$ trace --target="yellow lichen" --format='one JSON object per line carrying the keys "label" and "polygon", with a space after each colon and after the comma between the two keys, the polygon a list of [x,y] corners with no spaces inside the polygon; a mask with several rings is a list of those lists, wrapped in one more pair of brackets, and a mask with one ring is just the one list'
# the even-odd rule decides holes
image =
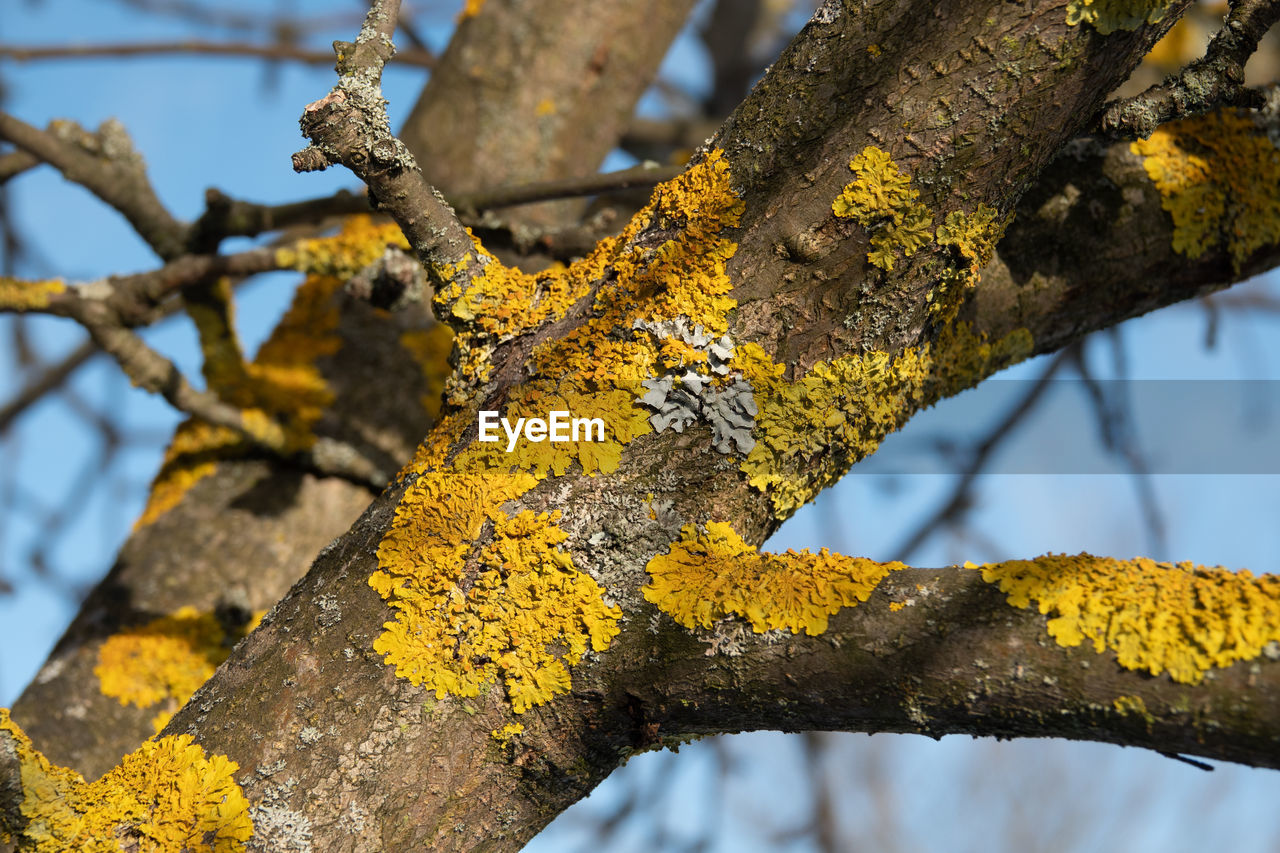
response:
{"label": "yellow lichen", "polygon": [[463,8],[459,13],[457,21],[459,23],[468,18],[473,17],[479,13],[483,7],[485,0],[465,0]]}
{"label": "yellow lichen", "polygon": [[999,584],[1013,606],[1026,608],[1035,602],[1041,613],[1049,615],[1048,631],[1057,643],[1070,648],[1089,641],[1096,651],[1113,650],[1120,666],[1157,675],[1167,672],[1175,682],[1198,684],[1210,669],[1256,658],[1269,644],[1280,642],[1280,577],[1200,567],[1187,563],[1174,565],[1141,558],[1125,561],[1082,554],[1074,556],[1049,556],[980,566],[985,581]]}
{"label": "yellow lichen", "polygon": [[305,240],[276,249],[276,262],[283,268],[294,269],[309,275],[318,275],[340,279],[344,282],[380,258],[389,246],[409,250],[410,246],[401,229],[393,222],[376,222],[369,215],[354,215],[344,220],[341,229],[335,235]]}
{"label": "yellow lichen", "polygon": [[257,613],[250,623],[229,636],[215,615],[187,606],[170,615],[153,620],[143,625],[125,629],[107,638],[99,648],[97,665],[94,670],[102,694],[118,699],[122,705],[131,704],[143,709],[168,699],[168,708],[160,712],[155,719],[157,733],[176,709],[185,703],[227,657],[231,646],[255,627],[262,615]]}
{"label": "yellow lichen", "polygon": [[959,254],[962,266],[945,268],[938,284],[927,293],[926,298],[935,321],[944,324],[953,320],[969,290],[978,284],[981,271],[990,260],[995,248],[1012,216],[1001,220],[997,210],[980,203],[972,214],[960,210],[949,213],[936,232],[937,245],[954,247]]}
{"label": "yellow lichen", "polygon": [[492,730],[491,735],[498,744],[504,748],[511,744],[513,739],[524,733],[524,727],[522,723],[510,723],[499,729]]}
{"label": "yellow lichen", "polygon": [[6,709],[0,709],[0,731],[5,732],[20,764],[22,800],[19,809],[25,825],[1,827],[16,839],[20,849],[44,853],[61,853],[68,850],[104,853],[126,849],[156,853],[207,851],[225,853],[243,850],[253,831],[248,802],[233,777],[238,765],[221,754],[210,757],[187,735],[146,741],[100,779],[89,784],[75,771],[51,764],[11,719]]}
{"label": "yellow lichen", "polygon": [[1135,30],[1145,23],[1159,23],[1173,4],[1173,0],[1071,0],[1067,7],[1066,20],[1069,25],[1076,26],[1086,22],[1105,36],[1117,30]]}
{"label": "yellow lichen", "polygon": [[443,324],[436,324],[427,329],[406,331],[400,337],[400,345],[410,353],[422,373],[427,389],[420,399],[424,410],[433,421],[439,416],[446,382],[453,372],[448,360],[453,344],[453,330]]}
{"label": "yellow lichen", "polygon": [[877,585],[891,571],[906,567],[900,563],[878,563],[866,559],[846,557],[823,549],[817,554],[789,550],[783,554],[766,554],[745,543],[729,523],[707,522],[704,533],[692,524],[684,526],[681,539],[674,543],[667,554],[656,555],[646,566],[651,582],[642,589],[645,598],[686,628],[710,628],[718,620],[734,615],[748,620],[757,634],[777,628],[816,636],[827,629],[829,615],[867,600]]}
{"label": "yellow lichen", "polygon": [[[205,376],[211,390],[243,411],[246,425],[299,451],[314,443],[313,427],[334,398],[316,363],[320,357],[337,353],[343,343],[338,332],[340,313],[334,298],[345,280],[328,274],[309,274],[296,292],[291,306],[253,361],[245,363],[228,324],[231,310],[229,288],[222,292],[226,302],[221,308],[214,304],[194,306],[192,316],[201,332]],[[212,474],[218,460],[239,457],[250,449],[240,435],[230,429],[190,419],[177,428],[135,529],[151,523],[175,506],[195,483]],[[300,243],[293,257],[299,266],[332,269],[360,268],[380,255],[388,240],[385,227],[371,225],[367,217],[352,217],[337,236]]]}
{"label": "yellow lichen", "polygon": [[[681,354],[635,326],[636,322],[684,319],[714,335],[727,331],[727,313],[733,306],[725,265],[737,247],[719,234],[736,223],[744,207],[731,188],[724,155],[716,150],[679,177],[657,188],[651,201],[616,238],[605,239],[585,259],[530,276],[504,267],[477,245],[478,260],[436,271],[447,279],[436,299],[441,312],[458,322],[459,374],[484,382],[492,343],[559,318],[594,292],[583,322],[571,332],[536,345],[531,354],[532,375],[506,391],[501,415],[511,420],[561,410],[606,421],[605,442],[519,443],[514,452],[472,439],[458,448],[458,437],[473,435],[480,403],[459,385],[448,396],[457,408],[444,417],[403,472],[412,482],[379,549],[379,569],[369,581],[397,613],[373,646],[400,675],[444,694],[472,696],[501,676],[514,710],[521,712],[570,689],[569,668],[589,650],[604,651],[617,631],[621,610],[605,602],[605,591],[557,547],[567,538],[551,516],[503,510],[547,475],[562,475],[576,465],[585,475],[616,470],[626,444],[649,431],[648,412],[636,405],[642,382]],[[635,240],[650,224],[676,235],[656,245]]]}
{"label": "yellow lichen", "polygon": [[1226,109],[1160,126],[1148,139],[1131,143],[1131,150],[1142,157],[1146,172],[1161,193],[1163,208],[1171,214],[1174,225],[1173,249],[1193,259],[1225,243],[1237,272],[1254,251],[1280,242],[1280,151],[1246,113]]}
{"label": "yellow lichen", "polygon": [[1155,717],[1149,712],[1142,697],[1138,696],[1123,695],[1116,698],[1113,703],[1114,710],[1123,715],[1137,715],[1143,718],[1149,729],[1155,722]]}
{"label": "yellow lichen", "polygon": [[754,434],[757,442],[741,465],[753,486],[770,494],[778,518],[785,518],[842,476],[855,463],[874,452],[885,435],[899,429],[912,412],[970,386],[1001,367],[1026,357],[1032,351],[1029,332],[1020,329],[993,343],[964,326],[946,328],[936,342],[904,350],[895,356],[884,352],[854,353],[814,365],[806,375],[793,381],[783,378],[784,369],[755,344],[740,346],[733,362],[751,382],[758,410]]}
{"label": "yellow lichen", "polygon": [[66,286],[62,280],[50,280],[28,281],[6,276],[0,276],[0,310],[18,312],[40,310],[48,307],[52,296],[65,292]]}
{"label": "yellow lichen", "polygon": [[853,219],[870,231],[872,251],[868,255],[868,262],[885,270],[893,270],[896,249],[909,257],[932,240],[932,216],[926,207],[918,201],[919,191],[910,188],[911,178],[902,174],[887,152],[873,146],[868,146],[851,161],[850,166],[856,177],[833,202],[832,209],[837,217]]}
{"label": "yellow lichen", "polygon": [[[373,646],[400,675],[444,695],[473,696],[501,674],[515,712],[520,713],[569,689],[567,664],[578,663],[588,648],[603,652],[616,632],[621,611],[602,602],[602,589],[590,577],[577,571],[568,555],[557,548],[568,536],[553,524],[557,517],[525,511],[510,519],[499,507],[531,487],[535,479],[523,473],[502,476],[491,470],[474,475],[425,472],[411,488],[378,552],[381,568],[368,581],[397,612]],[[466,572],[465,561],[486,520],[494,525],[492,539],[478,552],[476,569]]]}

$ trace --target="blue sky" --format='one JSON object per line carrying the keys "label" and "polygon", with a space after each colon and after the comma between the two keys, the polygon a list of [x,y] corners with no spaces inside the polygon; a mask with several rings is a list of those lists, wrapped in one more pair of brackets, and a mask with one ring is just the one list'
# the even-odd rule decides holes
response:
{"label": "blue sky", "polygon": [[[1114,809],[1141,796],[1136,829],[1125,829],[1124,813],[1095,818],[1115,831],[1082,848],[1157,850],[1270,850],[1280,846],[1280,828],[1271,817],[1280,792],[1277,773],[1226,767],[1210,775],[1140,751],[1095,745],[1031,742],[1009,744],[887,736],[848,736],[832,748],[849,769],[884,761],[883,791],[895,792],[908,819],[898,829],[903,849],[1001,849],[998,829],[1017,823],[1009,795],[1037,795],[1027,776],[1052,769],[1061,792],[1085,779]],[[331,70],[286,65],[269,77],[260,63],[212,58],[169,58],[18,64],[0,60],[7,110],[35,125],[66,116],[92,126],[112,115],[122,121],[145,157],[160,196],[180,218],[198,215],[206,186],[258,201],[284,201],[321,194],[354,183],[344,171],[295,175],[288,156],[302,145],[295,122],[303,106],[329,89]],[[1162,543],[1144,525],[1133,478],[1121,475],[1069,475],[1056,458],[1042,472],[991,476],[979,487],[970,538],[936,537],[912,558],[918,566],[1085,550],[1124,558],[1137,554],[1270,571],[1280,565],[1280,475],[1158,473],[1145,480],[1168,521]],[[155,440],[124,450],[108,470],[98,468],[100,442],[75,413],[79,403],[55,396],[26,413],[0,447],[0,465],[18,474],[17,510],[0,522],[0,575],[16,587],[14,595],[0,595],[0,705],[11,704],[75,611],[72,603],[32,566],[30,556],[40,543],[39,516],[69,503],[80,508],[49,555],[57,578],[82,587],[102,576],[137,513],[163,446]],[[18,226],[34,251],[18,265],[20,275],[58,274],[77,281],[153,267],[156,261],[120,217],[45,168],[12,181],[10,196]],[[1280,339],[1274,318],[1226,312],[1215,349],[1205,349],[1205,312],[1193,306],[1165,310],[1123,328],[1130,378],[1156,380],[1275,380],[1280,377]],[[944,474],[870,474],[855,472],[784,526],[770,547],[822,547],[886,560],[919,518],[946,496],[956,477]],[[739,769],[715,849],[806,849],[760,844],[762,821],[804,815],[795,743],[757,734],[730,744]],[[0,41],[23,44],[156,40],[191,37],[188,27],[100,0],[0,1]],[[131,389],[109,364],[98,362],[79,372],[71,386],[78,401],[158,439],[178,420],[163,402]],[[1190,443],[1274,443],[1279,416],[1272,389],[1192,429]],[[1007,450],[1010,456],[1055,454],[1090,427],[1069,387],[1062,402],[1032,417]],[[714,807],[705,798],[713,751],[700,743],[686,749],[665,816],[645,821],[702,820]],[[1001,416],[1000,396],[945,402],[892,440],[927,447],[938,435],[956,439],[954,424]],[[241,331],[251,346],[262,339],[278,317],[296,279],[275,274],[246,289],[238,306]],[[195,377],[199,371],[188,324],[177,319],[147,332],[148,339]],[[72,350],[84,337],[69,321],[34,318],[28,329],[39,352],[49,357]],[[392,66],[384,84],[394,122],[408,112],[425,72]],[[696,87],[707,65],[694,39],[686,34],[665,67],[668,77]],[[0,400],[7,399],[23,380],[8,343],[12,325],[0,317]],[[866,805],[855,775],[839,785],[846,815],[864,815],[850,834],[887,811]],[[352,25],[314,41],[351,37],[361,10],[355,2],[310,2],[307,12],[329,9],[352,14]],[[438,4],[428,36],[441,47],[456,9]],[[1101,375],[1110,375],[1112,352],[1102,339],[1091,342],[1087,356]],[[557,832],[530,849],[561,849],[576,820],[567,814]],[[1009,781],[977,792],[973,780],[987,765]],[[632,761],[637,776],[657,773],[665,757],[641,756]],[[603,808],[624,782],[610,782],[586,808]],[[1033,800],[1042,815],[1061,809],[1050,784],[1043,800]],[[1193,401],[1179,412],[1176,399],[1163,419],[1192,421]],[[1017,367],[1008,375],[1026,380],[1044,368],[1039,361]],[[1259,292],[1280,293],[1275,280],[1244,286]],[[214,29],[201,38],[234,38]]]}

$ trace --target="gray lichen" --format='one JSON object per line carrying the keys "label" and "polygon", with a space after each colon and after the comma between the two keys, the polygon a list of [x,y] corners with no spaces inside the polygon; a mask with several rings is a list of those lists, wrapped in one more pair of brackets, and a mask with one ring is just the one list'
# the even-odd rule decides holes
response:
{"label": "gray lichen", "polygon": [[690,328],[687,319],[680,317],[673,320],[654,322],[636,320],[632,329],[647,331],[659,339],[677,339],[705,354],[706,374],[689,367],[680,376],[670,374],[643,381],[642,386],[646,391],[639,401],[656,412],[648,418],[656,433],[671,429],[681,433],[687,427],[700,420],[712,425],[714,449],[723,454],[750,452],[756,443],[751,434],[757,409],[751,384],[739,375],[726,382],[716,379],[729,376],[734,349],[731,339],[726,335],[716,339],[706,333],[700,325]]}

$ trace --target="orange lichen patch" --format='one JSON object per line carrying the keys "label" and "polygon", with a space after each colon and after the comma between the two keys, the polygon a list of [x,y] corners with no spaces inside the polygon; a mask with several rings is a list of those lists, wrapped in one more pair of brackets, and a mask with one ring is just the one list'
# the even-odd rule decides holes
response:
{"label": "orange lichen patch", "polygon": [[159,618],[140,626],[126,629],[107,638],[99,648],[97,665],[94,670],[103,694],[118,699],[122,705],[133,703],[142,709],[172,696],[183,702],[210,677],[228,653],[223,628],[212,613],[201,613],[192,607],[184,607],[172,615]]}
{"label": "orange lichen patch", "polygon": [[20,766],[22,793],[20,812],[25,825],[0,827],[17,841],[20,849],[46,853],[74,850],[92,853],[127,850],[167,853],[171,851],[207,851],[225,853],[244,850],[254,831],[247,801],[233,777],[239,765],[220,755],[208,757],[189,735],[146,741],[99,780],[89,784],[75,771],[51,764],[11,719],[6,709],[0,709],[0,730],[6,733]]}
{"label": "orange lichen patch", "polygon": [[1159,23],[1173,4],[1173,0],[1071,0],[1067,7],[1066,20],[1069,25],[1089,24],[1105,36],[1117,30],[1135,30],[1145,23]]}
{"label": "orange lichen patch", "polygon": [[45,280],[29,281],[6,276],[0,276],[0,310],[18,312],[40,310],[48,307],[51,297],[66,291],[66,284],[61,280]]}
{"label": "orange lichen patch", "polygon": [[248,634],[261,618],[261,612],[247,625],[229,636],[215,615],[187,606],[171,615],[159,618],[140,626],[128,628],[107,638],[99,648],[97,665],[94,669],[102,694],[118,699],[122,705],[132,704],[142,709],[168,699],[170,708],[157,716],[156,732],[166,723],[173,710],[185,703],[227,657],[233,642]]}
{"label": "orange lichen patch", "polygon": [[469,468],[482,467],[502,468],[512,466],[530,472],[539,480],[549,475],[562,476],[576,462],[586,474],[611,473],[619,467],[623,448],[638,436],[652,431],[646,413],[633,405],[636,396],[630,383],[609,382],[598,390],[584,390],[581,377],[566,377],[560,381],[535,380],[513,389],[501,414],[513,425],[522,417],[546,417],[550,411],[570,412],[576,419],[598,419],[604,423],[603,441],[532,442],[524,438],[518,439],[514,449],[508,453],[506,435],[496,442],[479,443],[463,452],[458,464]]}
{"label": "orange lichen patch", "polygon": [[457,21],[459,23],[466,19],[477,15],[483,7],[485,0],[466,0],[463,8],[459,13]]}
{"label": "orange lichen patch", "polygon": [[1121,666],[1158,675],[1166,671],[1177,682],[1198,684],[1209,670],[1258,657],[1268,644],[1280,641],[1280,577],[1202,567],[1186,563],[1174,565],[1141,558],[1125,561],[1082,554],[1045,557],[979,566],[985,580],[999,585],[1012,605],[1025,608],[1036,602],[1040,612],[1051,616],[1047,624],[1050,635],[1062,646],[1073,647],[1090,641],[1096,651],[1113,650]]}
{"label": "orange lichen patch", "polygon": [[1132,142],[1131,150],[1142,157],[1145,170],[1162,195],[1162,207],[1171,214],[1174,224],[1173,249],[1194,259],[1225,242],[1237,271],[1255,250],[1280,242],[1280,151],[1245,112],[1226,109],[1196,117],[1172,122],[1157,129],[1149,139]]}
{"label": "orange lichen patch", "polygon": [[321,275],[340,279],[345,282],[362,269],[380,258],[389,246],[409,250],[410,246],[399,226],[392,222],[378,223],[369,215],[355,215],[345,219],[339,232],[335,235],[300,241],[276,250],[277,263],[283,268],[293,269],[312,275]]}
{"label": "orange lichen patch", "polygon": [[695,348],[681,339],[672,337],[663,339],[659,344],[658,353],[658,358],[662,366],[669,370],[691,366],[707,361],[708,355],[705,351]]}
{"label": "orange lichen patch", "polygon": [[885,270],[893,270],[896,249],[909,257],[932,240],[932,216],[924,205],[917,201],[920,192],[910,188],[911,178],[902,174],[887,152],[873,146],[868,146],[850,161],[850,168],[856,176],[833,202],[832,209],[837,217],[853,219],[870,231],[872,251],[868,255],[868,262]]}
{"label": "orange lichen patch", "polygon": [[454,373],[448,359],[453,346],[454,332],[445,324],[436,324],[427,329],[406,331],[400,337],[400,345],[408,351],[418,365],[425,381],[427,390],[420,398],[424,410],[433,421],[440,415],[446,381]]}
{"label": "orange lichen patch", "polygon": [[1116,698],[1113,703],[1114,710],[1123,715],[1137,715],[1143,718],[1149,727],[1155,722],[1155,718],[1149,711],[1142,697],[1138,696],[1123,695]]}
{"label": "orange lichen patch", "polygon": [[756,443],[741,466],[753,486],[770,494],[778,518],[785,518],[843,475],[853,464],[874,452],[885,435],[900,428],[911,413],[972,385],[998,369],[1026,357],[1032,350],[1031,336],[1024,328],[992,343],[963,325],[946,329],[935,343],[906,349],[895,355],[883,352],[854,353],[814,365],[806,375],[793,381],[783,378],[784,366],[776,363],[755,343],[740,346],[733,362],[751,382],[758,411],[755,424]]}
{"label": "orange lichen patch", "polygon": [[450,315],[472,326],[476,332],[501,340],[551,320],[562,318],[576,301],[586,294],[590,284],[602,271],[608,253],[599,249],[568,267],[556,266],[535,274],[526,273],[504,265],[483,247],[478,238],[471,235],[478,261],[448,265],[442,271],[442,277],[450,283],[439,288],[434,302]]}
{"label": "orange lichen patch", "polygon": [[906,567],[900,563],[882,563],[834,554],[823,548],[816,556],[807,550],[773,554],[763,553],[744,542],[728,522],[708,522],[704,533],[691,524],[684,526],[681,539],[671,546],[669,553],[655,556],[646,567],[652,581],[642,589],[645,598],[686,628],[709,628],[718,620],[734,615],[748,619],[757,634],[776,628],[817,636],[827,629],[829,615],[867,600],[880,581],[891,571]]}

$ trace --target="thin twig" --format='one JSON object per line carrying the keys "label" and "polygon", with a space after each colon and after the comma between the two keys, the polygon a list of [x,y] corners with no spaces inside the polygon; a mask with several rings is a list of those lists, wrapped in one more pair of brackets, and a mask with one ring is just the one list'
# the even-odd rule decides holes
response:
{"label": "thin twig", "polygon": [[55,132],[40,130],[0,110],[0,137],[55,167],[69,180],[80,184],[124,216],[148,245],[163,259],[172,260],[185,252],[188,227],[174,218],[158,199],[146,175],[143,164],[123,127],[113,119],[103,122],[96,134],[86,134],[69,121],[55,125],[63,131],[62,135],[80,139],[88,135],[96,141],[98,151],[91,152],[81,145],[67,141]]}
{"label": "thin twig", "polygon": [[206,191],[206,211],[194,225],[196,244],[211,249],[223,238],[237,236],[253,237],[265,232],[287,228],[295,225],[317,223],[328,217],[370,212],[368,196],[343,189],[332,195],[277,205],[260,204],[232,198],[215,189]]}
{"label": "thin twig", "polygon": [[[101,45],[56,45],[33,47],[0,44],[0,58],[6,58],[21,62],[109,57],[145,57],[178,54],[229,57],[252,57],[273,60],[286,60],[312,64],[333,65],[334,58],[331,50],[314,50],[281,43],[264,45],[248,43],[214,42],[198,40],[167,42],[99,44]],[[435,58],[430,52],[418,49],[397,55],[398,63],[431,69],[435,66]]]}
{"label": "thin twig", "polygon": [[1171,120],[1200,114],[1219,106],[1261,107],[1264,98],[1259,91],[1245,86],[1244,67],[1263,36],[1280,17],[1280,0],[1233,0],[1230,12],[1221,30],[1213,37],[1204,56],[1139,95],[1114,103],[1104,111],[1099,123],[1102,133],[1112,139],[1131,135],[1146,138],[1161,124]]}
{"label": "thin twig", "polygon": [[76,370],[98,353],[98,347],[91,341],[86,341],[60,361],[46,369],[28,383],[11,399],[0,408],[0,433],[4,433],[18,416],[45,396],[63,385]]}
{"label": "thin twig", "polygon": [[175,409],[215,426],[227,427],[240,435],[251,445],[278,457],[294,460],[306,467],[328,475],[340,476],[376,490],[382,488],[387,480],[386,474],[351,445],[325,437],[317,437],[312,447],[301,450],[291,446],[284,428],[270,419],[250,417],[245,411],[227,403],[213,393],[194,388],[172,362],[148,346],[139,335],[119,323],[104,303],[80,302],[76,318],[84,325],[98,346],[113,357],[132,383],[148,391],[162,395]]}
{"label": "thin twig", "polygon": [[14,177],[39,165],[40,160],[26,151],[18,151],[8,152],[0,156],[0,186]]}
{"label": "thin twig", "polygon": [[651,186],[678,176],[684,169],[680,166],[641,165],[624,170],[496,188],[467,193],[449,195],[448,200],[458,211],[478,211],[494,208],[508,207],[549,200],[582,196],[623,189]]}

